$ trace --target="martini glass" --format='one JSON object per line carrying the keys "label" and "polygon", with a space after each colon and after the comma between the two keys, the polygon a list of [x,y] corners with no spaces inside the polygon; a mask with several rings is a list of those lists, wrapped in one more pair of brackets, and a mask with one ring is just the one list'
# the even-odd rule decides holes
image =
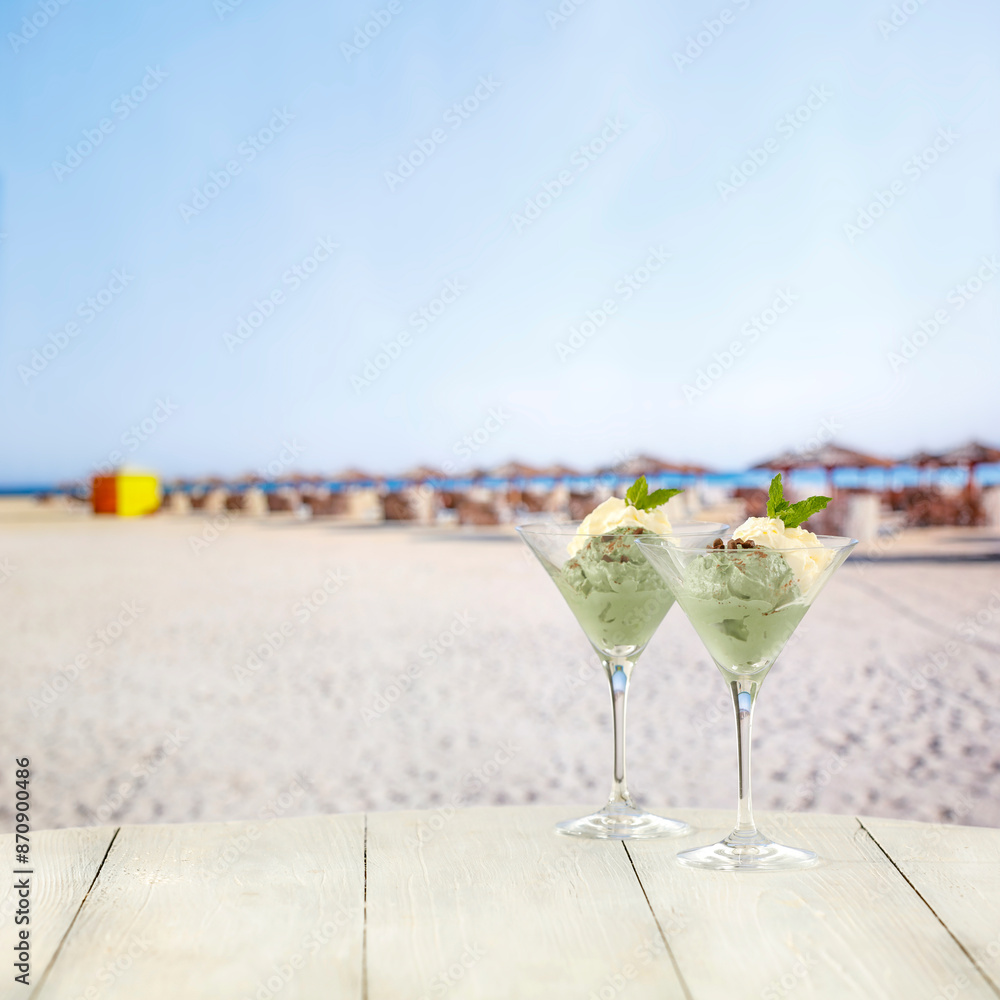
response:
{"label": "martini glass", "polygon": [[[635,543],[641,529],[621,528],[605,534],[578,534],[579,521],[559,524],[529,524],[517,529],[557,586],[600,659],[610,683],[613,709],[614,758],[612,790],[607,804],[595,813],[556,825],[563,834],[600,839],[644,839],[685,834],[691,829],[681,821],[659,817],[638,808],[627,790],[625,748],[625,711],[629,683],[635,664],[675,600],[669,588]],[[695,539],[702,545],[728,527],[717,523],[702,522],[673,525],[674,537]]]}
{"label": "martini glass", "polygon": [[753,708],[763,680],[817,595],[857,544],[855,539],[819,535],[822,546],[777,550],[762,548],[701,548],[682,539],[670,546],[653,535],[637,540],[650,562],[662,574],[730,688],[735,709],[738,747],[738,811],[735,829],[719,843],[678,854],[679,862],[690,867],[720,870],[780,870],[806,867],[817,861],[814,852],[778,844],[757,829],[752,814],[750,771],[750,740]]}

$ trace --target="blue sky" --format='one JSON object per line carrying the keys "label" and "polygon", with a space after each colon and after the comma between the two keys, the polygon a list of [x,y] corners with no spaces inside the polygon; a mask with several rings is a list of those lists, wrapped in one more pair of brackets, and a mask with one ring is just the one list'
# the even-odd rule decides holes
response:
{"label": "blue sky", "polygon": [[[239,473],[268,465],[292,442],[296,468],[330,472],[350,465],[395,472],[420,462],[489,465],[511,457],[589,467],[637,450],[729,469],[828,436],[880,453],[948,447],[972,436],[998,439],[998,329],[999,7],[982,2],[853,2],[815,6],[747,0],[616,5],[603,0],[536,4],[225,2],[130,3],[7,3],[0,18],[0,420],[0,484],[80,477],[116,456],[172,474]],[[478,442],[472,456],[458,455],[464,437]]]}

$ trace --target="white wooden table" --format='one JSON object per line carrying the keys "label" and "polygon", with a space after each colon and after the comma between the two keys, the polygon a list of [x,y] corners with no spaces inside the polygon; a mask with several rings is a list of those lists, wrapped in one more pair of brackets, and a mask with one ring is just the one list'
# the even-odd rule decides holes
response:
{"label": "white wooden table", "polygon": [[[908,1000],[1000,998],[1000,831],[838,816],[761,814],[762,828],[821,853],[826,862],[811,870],[767,875],[684,870],[673,861],[678,849],[717,838],[733,819],[728,812],[670,810],[699,828],[683,840],[634,843],[580,841],[555,835],[553,823],[587,809],[531,807],[323,816],[265,822],[107,827],[33,833],[32,986],[14,983],[10,958],[14,932],[9,893],[1,906],[0,996],[71,1000],[259,1000],[305,998],[572,998],[576,1000],[837,998]],[[0,837],[4,859],[13,858],[12,836]]]}

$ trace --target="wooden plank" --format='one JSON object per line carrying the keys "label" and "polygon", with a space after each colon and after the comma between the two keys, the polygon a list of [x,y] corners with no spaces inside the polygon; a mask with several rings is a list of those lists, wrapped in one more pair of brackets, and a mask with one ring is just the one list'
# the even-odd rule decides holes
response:
{"label": "wooden plank", "polygon": [[668,936],[677,964],[694,1000],[741,997],[774,1000],[793,994],[796,1000],[841,1000],[845,997],[863,997],[867,1000],[898,1000],[903,997],[938,998],[961,994],[963,1000],[995,997],[995,993],[947,931],[853,817],[784,814],[758,817],[761,828],[783,842],[816,850],[825,861],[813,869],[771,873],[708,872],[683,868],[673,859],[676,851],[711,842],[728,832],[733,818],[728,812],[675,810],[676,814],[702,829],[682,841],[629,844],[629,851],[653,909],[662,920],[673,918],[678,928]]}
{"label": "wooden plank", "polygon": [[[354,815],[247,823],[122,828],[85,903],[81,904],[115,832],[111,828],[41,832],[34,835],[33,993],[0,978],[0,997],[26,996],[52,1000],[145,998],[362,997],[364,950],[371,1000],[401,997],[516,998],[684,997],[694,1000],[773,998],[997,998],[1000,969],[1000,831],[815,815],[762,816],[761,825],[788,842],[814,848],[826,860],[808,871],[755,875],[690,871],[675,864],[674,853],[726,831],[729,811],[677,811],[701,830],[685,840],[630,843],[578,841],[554,835],[552,824],[577,810],[532,807],[378,814],[368,818],[366,905],[364,819]],[[0,850],[12,852],[12,837],[0,837]],[[44,980],[40,975],[66,936]]]}
{"label": "wooden plank", "polygon": [[589,811],[567,807],[521,807],[368,814],[367,981],[370,1000],[448,996],[455,1000],[540,997],[580,1000],[627,991],[628,1000],[682,998],[686,995],[621,842],[580,840],[555,834],[554,822]]}
{"label": "wooden plank", "polygon": [[950,825],[916,824],[861,816],[860,822],[964,948],[979,968],[990,980],[1000,997],[1000,830]]}
{"label": "wooden plank", "polygon": [[[14,971],[9,960],[16,935],[25,925],[15,925],[14,916],[19,898],[13,884],[22,877],[15,875],[4,879],[5,889],[0,908],[4,960],[0,980],[0,998],[32,998],[43,974],[75,916],[101,865],[115,832],[115,827],[92,827],[30,833],[30,918],[30,988],[13,981]],[[14,834],[0,836],[0,857],[9,872],[14,866]]]}
{"label": "wooden plank", "polygon": [[280,994],[282,1000],[322,996],[348,998],[361,996],[364,895],[364,817],[356,815],[300,818],[267,822],[122,827],[100,875],[39,993],[41,1000],[136,1000],[217,1000]]}

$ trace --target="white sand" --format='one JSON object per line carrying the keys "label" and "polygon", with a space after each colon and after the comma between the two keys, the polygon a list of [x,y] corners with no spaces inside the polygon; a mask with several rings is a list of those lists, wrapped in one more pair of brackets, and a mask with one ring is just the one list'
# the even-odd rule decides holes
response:
{"label": "white sand", "polygon": [[[36,828],[108,822],[171,822],[464,804],[603,802],[610,779],[610,698],[593,654],[551,582],[516,538],[403,528],[354,529],[280,519],[234,522],[197,555],[189,544],[209,523],[197,516],[124,521],[69,514],[20,517],[0,511],[0,668],[4,686],[0,755],[9,789],[13,757],[31,755]],[[757,807],[844,812],[1000,826],[1000,713],[995,692],[1000,646],[1000,562],[887,562],[846,564],[815,605],[765,685],[755,724],[755,790]],[[647,804],[728,807],[735,797],[734,737],[726,688],[679,609],[673,609],[633,676],[629,733],[629,777],[635,793]],[[240,680],[233,669],[286,624],[280,647]],[[126,604],[139,613],[109,645],[98,633]],[[93,651],[75,681],[58,678],[89,643]],[[311,611],[302,604],[326,579],[336,591]],[[14,821],[5,796],[0,811],[4,831]],[[983,618],[962,636],[962,622]],[[424,648],[440,637],[440,654]]]}

